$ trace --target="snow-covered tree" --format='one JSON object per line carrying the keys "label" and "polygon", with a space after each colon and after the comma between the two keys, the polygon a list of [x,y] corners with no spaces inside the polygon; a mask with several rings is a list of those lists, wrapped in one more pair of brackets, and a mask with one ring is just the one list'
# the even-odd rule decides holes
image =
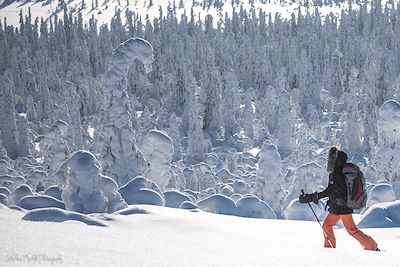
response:
{"label": "snow-covered tree", "polygon": [[378,131],[378,142],[375,153],[374,159],[375,165],[380,172],[381,172],[382,178],[388,180],[392,177],[396,177],[392,175],[397,168],[400,161],[400,102],[393,100],[388,100],[381,106],[379,110]]}
{"label": "snow-covered tree", "polygon": [[282,218],[282,209],[283,201],[285,197],[285,193],[283,188],[284,182],[282,175],[282,171],[281,158],[278,151],[277,147],[269,141],[265,141],[263,145],[259,154],[260,159],[257,174],[255,186],[255,194],[267,203],[274,211],[278,218]]}
{"label": "snow-covered tree", "polygon": [[152,46],[145,40],[136,38],[132,38],[119,45],[114,51],[104,82],[104,92],[105,96],[108,101],[106,105],[106,114],[103,123],[103,134],[104,140],[101,158],[104,173],[117,181],[118,185],[122,186],[138,175],[144,173],[145,161],[142,154],[135,145],[135,134],[132,127],[131,118],[131,113],[128,96],[125,89],[124,82],[128,69],[133,63],[136,58],[143,62],[145,67],[149,69],[153,60],[152,52],[153,52]]}
{"label": "snow-covered tree", "polygon": [[18,135],[16,121],[15,108],[15,104],[13,90],[13,82],[7,77],[1,77],[0,84],[1,88],[0,93],[0,129],[2,141],[3,145],[7,152],[7,155],[12,159],[18,158]]}
{"label": "snow-covered tree", "polygon": [[64,163],[60,167],[55,175],[58,183],[62,190],[62,199],[65,204],[67,210],[85,213],[97,213],[104,212],[111,213],[120,209],[128,207],[126,203],[118,191],[118,186],[116,182],[109,177],[101,175],[102,172],[100,163],[97,160],[94,155],[87,151],[77,151]]}
{"label": "snow-covered tree", "polygon": [[159,186],[161,190],[165,190],[171,179],[171,163],[174,152],[173,144],[171,138],[163,132],[155,130],[150,130],[142,142],[140,147],[144,157],[148,164],[144,176],[155,183]]}

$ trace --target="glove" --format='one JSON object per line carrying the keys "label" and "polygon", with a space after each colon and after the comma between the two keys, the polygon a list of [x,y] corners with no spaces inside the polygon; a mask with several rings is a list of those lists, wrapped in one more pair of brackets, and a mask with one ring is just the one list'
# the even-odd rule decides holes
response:
{"label": "glove", "polygon": [[315,193],[309,194],[300,195],[299,198],[299,202],[301,203],[305,203],[314,202],[316,205],[318,202],[318,194],[316,191]]}

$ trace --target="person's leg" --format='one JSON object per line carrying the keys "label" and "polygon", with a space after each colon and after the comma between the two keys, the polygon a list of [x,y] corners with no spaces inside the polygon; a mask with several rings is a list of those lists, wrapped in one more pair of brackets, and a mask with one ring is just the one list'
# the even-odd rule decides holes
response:
{"label": "person's leg", "polygon": [[365,234],[360,230],[357,228],[355,224],[353,219],[352,214],[345,214],[347,215],[342,215],[340,216],[343,223],[345,227],[349,234],[359,241],[363,248],[367,250],[376,250],[378,245],[377,244],[371,237]]}
{"label": "person's leg", "polygon": [[325,238],[324,243],[324,247],[331,248],[335,248],[336,246],[336,241],[333,230],[333,226],[336,225],[336,224],[340,218],[340,217],[341,216],[330,213],[329,212],[326,218],[323,223],[324,237]]}

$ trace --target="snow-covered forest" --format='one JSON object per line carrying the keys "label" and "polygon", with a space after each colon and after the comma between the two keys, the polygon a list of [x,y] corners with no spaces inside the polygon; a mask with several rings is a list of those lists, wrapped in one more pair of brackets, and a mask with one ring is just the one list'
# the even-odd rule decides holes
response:
{"label": "snow-covered forest", "polygon": [[[166,12],[161,11],[153,19],[130,11],[117,9],[109,24],[102,24],[93,17],[86,22],[81,12],[73,14],[60,1],[61,12],[45,20],[20,12],[20,25],[8,25],[6,16],[0,21],[0,132],[0,202],[8,206],[30,210],[39,207],[56,207],[79,213],[114,212],[133,204],[149,204],[181,208],[199,208],[218,213],[261,218],[314,219],[311,213],[297,211],[308,208],[295,201],[303,189],[309,193],[327,187],[327,174],[324,167],[327,149],[336,144],[348,154],[350,160],[360,166],[366,177],[370,196],[365,211],[374,204],[400,199],[400,8],[393,2],[358,2],[357,8],[350,7],[337,15],[321,16],[318,5],[292,14],[290,19],[284,19],[280,15],[254,9],[244,9],[239,1],[227,1],[233,11],[218,17],[210,15],[201,20],[194,12],[178,16],[179,3],[170,3]],[[325,205],[321,200],[317,211],[323,219]]]}

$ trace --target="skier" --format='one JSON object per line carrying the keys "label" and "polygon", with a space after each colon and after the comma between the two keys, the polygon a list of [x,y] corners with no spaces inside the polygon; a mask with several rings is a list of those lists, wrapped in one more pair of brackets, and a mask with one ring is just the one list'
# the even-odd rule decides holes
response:
{"label": "skier", "polygon": [[331,147],[328,153],[328,158],[326,168],[329,173],[329,183],[327,188],[323,191],[310,194],[304,194],[299,196],[299,203],[307,203],[311,202],[318,203],[319,199],[327,197],[329,198],[327,204],[329,207],[329,212],[323,224],[323,229],[325,238],[324,247],[331,248],[336,248],[336,241],[333,230],[333,226],[341,219],[349,234],[359,241],[362,246],[365,250],[373,250],[380,251],[376,242],[369,236],[365,234],[356,227],[352,216],[353,210],[346,206],[347,187],[345,181],[345,176],[343,173],[343,168],[347,160],[347,156],[345,152],[339,150],[335,147]]}

